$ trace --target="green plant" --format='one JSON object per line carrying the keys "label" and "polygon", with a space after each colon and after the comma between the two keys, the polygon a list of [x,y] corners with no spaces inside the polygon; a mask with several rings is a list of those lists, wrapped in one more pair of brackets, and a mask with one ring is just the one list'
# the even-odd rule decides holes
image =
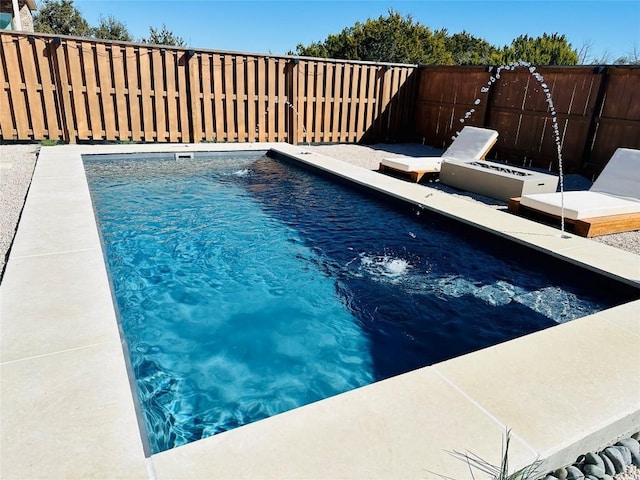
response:
{"label": "green plant", "polygon": [[[494,465],[475,454],[470,452],[457,452],[459,451],[447,452],[455,457],[467,463],[472,479],[475,479],[474,471],[485,473],[489,475],[492,480],[535,480],[541,476],[539,470],[543,461],[537,460],[513,473],[509,474],[509,464],[508,459],[511,431],[508,429],[503,440],[502,445],[501,462],[499,466]],[[437,474],[442,478],[449,480],[454,480],[449,477]]]}
{"label": "green plant", "polygon": [[54,146],[58,145],[58,140],[56,139],[44,139],[40,141],[40,145],[43,146]]}

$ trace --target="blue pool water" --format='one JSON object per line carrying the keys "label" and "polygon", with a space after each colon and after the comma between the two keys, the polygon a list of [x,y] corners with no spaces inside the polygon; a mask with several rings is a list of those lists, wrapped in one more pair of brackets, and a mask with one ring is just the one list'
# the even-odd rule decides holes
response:
{"label": "blue pool water", "polygon": [[392,205],[275,159],[251,154],[197,159],[86,157],[85,166],[142,410],[152,452],[162,451],[383,379],[561,323],[626,301],[635,293],[596,276],[548,262],[541,255],[488,239],[481,233],[408,206]]}

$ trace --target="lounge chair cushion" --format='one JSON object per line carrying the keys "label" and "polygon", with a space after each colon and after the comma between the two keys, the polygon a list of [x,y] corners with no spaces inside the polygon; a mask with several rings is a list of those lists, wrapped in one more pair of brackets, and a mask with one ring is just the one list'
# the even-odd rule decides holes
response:
{"label": "lounge chair cushion", "polygon": [[496,141],[498,136],[498,132],[494,130],[483,128],[469,126],[465,126],[442,156],[449,157],[460,160],[480,160],[484,158]]}
{"label": "lounge chair cushion", "polygon": [[400,157],[396,158],[385,158],[380,161],[381,165],[400,171],[407,172],[420,172],[424,171],[439,172],[441,167],[442,159],[441,157],[419,157],[409,158]]}
{"label": "lounge chair cushion", "polygon": [[624,148],[618,148],[613,155],[599,176],[588,191],[595,192],[605,193],[637,201],[640,200],[640,150]]}
{"label": "lounge chair cushion", "polygon": [[[603,193],[590,191],[569,191],[564,193],[564,218],[575,220],[623,214],[640,213],[640,201],[622,198]],[[520,205],[552,215],[561,216],[561,193],[541,193],[521,196]]]}

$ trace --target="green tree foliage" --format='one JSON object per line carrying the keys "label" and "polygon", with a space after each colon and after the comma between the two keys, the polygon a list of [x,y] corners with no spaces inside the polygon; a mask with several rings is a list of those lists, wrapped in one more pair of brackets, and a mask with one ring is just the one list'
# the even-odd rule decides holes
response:
{"label": "green tree foliage", "polygon": [[144,38],[140,39],[140,43],[144,43],[160,45],[165,45],[183,47],[187,45],[184,39],[176,35],[168,29],[164,23],[160,31],[154,27],[150,27],[150,34],[148,38]]}
{"label": "green tree foliage", "polygon": [[502,63],[504,64],[521,60],[537,65],[575,65],[579,62],[579,57],[577,52],[566,39],[565,35],[553,34],[549,35],[545,33],[540,37],[530,37],[527,35],[522,35],[513,40],[510,46],[506,47],[503,51],[503,55]]}
{"label": "green tree foliage", "polygon": [[354,60],[395,62],[402,63],[432,63],[449,64],[453,63],[453,58],[446,48],[446,31],[439,31],[433,32],[427,27],[415,22],[410,15],[404,17],[390,9],[388,16],[381,16],[375,20],[368,19],[365,23],[357,22],[354,26],[343,29],[339,34],[330,34],[324,42],[315,42],[307,46],[300,44],[295,48],[298,55],[326,58],[336,58]]}
{"label": "green tree foliage", "polygon": [[92,36],[99,39],[123,41],[133,41],[133,39],[124,23],[119,21],[110,15],[104,18],[101,14],[98,26],[91,28],[91,34]]}
{"label": "green tree foliage", "polygon": [[454,34],[448,37],[446,42],[447,50],[452,54],[455,65],[491,65],[501,63],[502,59],[502,54],[500,50],[481,38],[476,37],[465,31]]}
{"label": "green tree foliage", "polygon": [[465,31],[450,36],[445,29],[434,31],[414,20],[410,15],[404,16],[390,9],[388,15],[374,20],[369,19],[364,23],[357,22],[354,26],[343,29],[340,33],[329,35],[325,41],[311,43],[308,47],[300,44],[296,47],[296,55],[325,58],[422,64],[459,65],[501,65],[522,60],[537,65],[574,65],[578,63],[578,53],[571,46],[564,35],[544,33],[541,37],[518,36],[509,46],[497,47]]}
{"label": "green tree foliage", "polygon": [[78,36],[88,36],[90,33],[90,28],[88,23],[79,11],[73,4],[73,0],[43,0],[43,1],[34,17],[34,29],[36,32],[65,35]]}

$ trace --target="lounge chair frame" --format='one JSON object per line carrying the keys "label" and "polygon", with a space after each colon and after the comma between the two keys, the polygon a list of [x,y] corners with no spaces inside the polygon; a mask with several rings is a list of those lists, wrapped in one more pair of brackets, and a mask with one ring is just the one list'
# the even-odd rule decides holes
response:
{"label": "lounge chair frame", "polygon": [[[580,219],[569,219],[565,218],[565,223],[567,230],[577,235],[589,238],[609,234],[618,233],[640,229],[640,213],[631,213]],[[515,197],[508,200],[508,211],[514,214],[522,216],[526,218],[556,225],[560,225],[561,219],[559,216],[551,214],[524,206],[520,204],[521,197]]]}

